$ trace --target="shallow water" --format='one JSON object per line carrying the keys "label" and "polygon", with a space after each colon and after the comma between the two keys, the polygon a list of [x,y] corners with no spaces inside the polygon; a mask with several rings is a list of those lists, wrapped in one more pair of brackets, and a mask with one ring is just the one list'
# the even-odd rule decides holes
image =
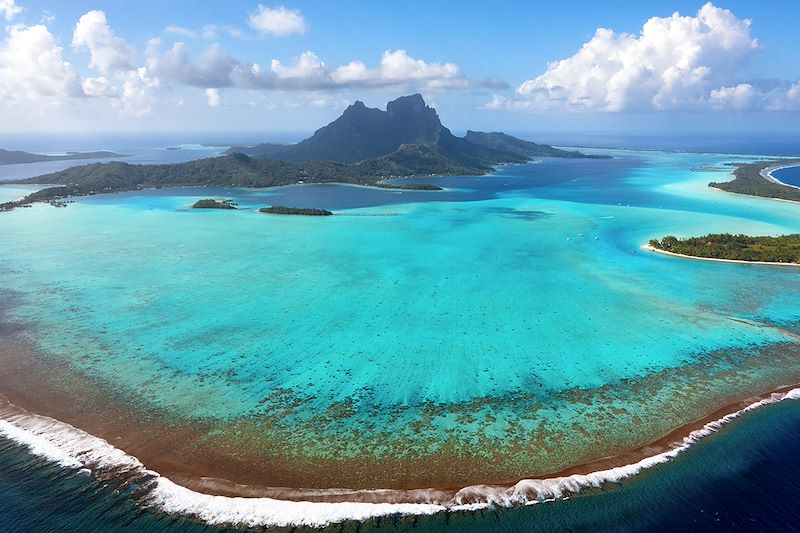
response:
{"label": "shallow water", "polygon": [[[448,189],[441,192],[408,192],[328,185],[256,190],[178,189],[95,196],[60,209],[42,205],[3,214],[0,267],[0,283],[15,299],[9,315],[42,352],[142,410],[161,409],[180,421],[216,421],[206,445],[250,450],[252,459],[279,449],[282,458],[312,473],[301,486],[428,486],[437,480],[447,487],[545,474],[645,444],[736,399],[799,381],[797,353],[799,270],[689,261],[653,255],[638,248],[650,238],[724,231],[769,234],[796,232],[798,205],[722,193],[705,186],[725,173],[693,170],[751,157],[605,150],[613,160],[550,160],[501,169],[493,176],[425,179]],[[286,217],[258,214],[255,208],[273,203],[334,209],[335,217]],[[236,212],[188,210],[195,200],[211,196],[236,199],[242,209]],[[330,464],[346,465],[349,471],[322,476]],[[377,470],[389,459],[400,463]]]}

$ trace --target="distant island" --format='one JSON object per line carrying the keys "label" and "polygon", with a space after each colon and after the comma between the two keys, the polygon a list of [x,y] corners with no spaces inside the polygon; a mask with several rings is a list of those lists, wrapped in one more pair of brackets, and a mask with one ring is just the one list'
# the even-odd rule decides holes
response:
{"label": "distant island", "polygon": [[498,132],[487,133],[470,131],[465,137],[457,137],[442,125],[435,110],[427,105],[419,94],[399,98],[387,104],[386,111],[368,108],[360,101],[349,106],[339,118],[314,133],[310,138],[293,145],[262,144],[251,147],[232,148],[225,156],[168,165],[137,165],[118,162],[85,165],[46,175],[6,183],[45,183],[56,185],[34,193],[19,201],[0,204],[0,211],[12,209],[21,205],[76,196],[163,187],[200,186],[232,188],[247,187],[266,187],[302,183],[343,183],[418,190],[435,190],[433,186],[422,184],[390,185],[382,183],[389,178],[441,175],[481,175],[491,172],[497,165],[527,162],[536,157],[587,158],[608,158],[559,149],[526,141]]}
{"label": "distant island", "polygon": [[259,212],[268,214],[291,215],[318,216],[329,216],[333,215],[333,212],[324,209],[310,208],[301,208],[276,205],[274,206],[266,207],[259,209]]}
{"label": "distant island", "polygon": [[783,184],[771,177],[770,173],[771,169],[798,164],[800,164],[800,159],[787,159],[785,160],[759,161],[754,163],[738,164],[734,172],[734,180],[727,182],[710,182],[709,186],[728,192],[768,198],[796,201],[800,201],[800,189]]}
{"label": "distant island", "polygon": [[737,262],[749,262],[767,264],[792,265],[800,266],[800,234],[792,234],[774,237],[768,236],[754,236],[726,234],[709,234],[704,236],[679,239],[674,236],[667,236],[661,239],[651,239],[646,247],[653,251],[668,253],[685,257]]}
{"label": "distant island", "polygon": [[68,152],[63,155],[50,155],[31,153],[23,151],[12,151],[0,149],[0,165],[21,164],[42,162],[71,160],[94,159],[112,158],[117,157],[125,157],[127,156],[110,151],[76,152]]}
{"label": "distant island", "polygon": [[[309,138],[292,145],[267,143],[246,147],[231,147],[228,153],[243,153],[251,157],[262,159],[275,159],[297,163],[321,160],[347,164],[355,164],[386,157],[407,167],[406,171],[413,175],[436,173],[484,174],[493,164],[526,162],[535,157],[557,157],[608,158],[608,156],[588,156],[576,151],[567,151],[523,140],[498,132],[493,133],[468,131],[466,137],[456,137],[441,122],[435,109],[427,106],[420,94],[397,98],[387,104],[385,111],[366,107],[363,102],[357,101],[346,109],[338,119],[318,130]],[[413,163],[412,158],[427,159],[426,163],[418,170]],[[428,172],[438,167],[441,171]]]}
{"label": "distant island", "polygon": [[225,200],[221,201],[213,199],[202,199],[193,204],[192,208],[195,209],[228,209],[226,210],[236,209],[231,200]]}

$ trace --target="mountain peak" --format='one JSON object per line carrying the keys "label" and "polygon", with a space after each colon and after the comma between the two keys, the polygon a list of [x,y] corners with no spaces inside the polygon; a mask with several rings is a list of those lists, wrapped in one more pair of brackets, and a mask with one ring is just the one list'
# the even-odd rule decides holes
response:
{"label": "mountain peak", "polygon": [[438,157],[450,157],[460,165],[464,164],[486,169],[486,163],[509,162],[522,162],[534,155],[564,156],[575,156],[547,146],[543,147],[499,133],[485,133],[469,131],[466,138],[455,137],[441,122],[435,109],[427,105],[420,93],[400,97],[388,103],[385,110],[367,107],[361,100],[350,105],[339,118],[316,131],[312,136],[292,146],[262,145],[251,148],[247,153],[263,158],[272,158],[292,162],[322,160],[343,163],[355,163],[399,152],[404,157],[411,153],[423,158]]}
{"label": "mountain peak", "polygon": [[346,108],[342,115],[343,116],[352,116],[364,114],[368,109],[362,101],[357,100]]}
{"label": "mountain peak", "polygon": [[391,115],[408,114],[420,114],[428,110],[435,112],[436,111],[427,106],[422,96],[418,93],[416,94],[400,97],[388,103],[386,107],[387,112]]}
{"label": "mountain peak", "polygon": [[435,110],[427,105],[419,93],[395,99],[387,104],[386,110],[368,107],[361,101],[356,101],[348,107],[340,117],[315,132],[313,136],[295,145],[282,147],[267,146],[255,148],[254,153],[261,153],[265,156],[293,162],[316,160],[325,160],[343,163],[352,163],[392,153],[403,144],[414,144],[435,145],[443,133],[449,135],[449,131],[443,128]]}

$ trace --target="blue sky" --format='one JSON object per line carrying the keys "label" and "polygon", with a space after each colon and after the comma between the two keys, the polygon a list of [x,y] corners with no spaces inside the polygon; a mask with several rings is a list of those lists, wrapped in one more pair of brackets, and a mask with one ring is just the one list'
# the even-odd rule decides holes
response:
{"label": "blue sky", "polygon": [[800,20],[800,3],[729,1],[705,5],[699,2],[484,2],[285,2],[276,4],[253,1],[203,2],[140,2],[0,0],[0,17],[6,20],[4,43],[0,51],[0,131],[108,131],[121,128],[133,131],[217,130],[267,132],[310,131],[336,117],[355,98],[381,108],[389,98],[420,91],[453,129],[503,129],[511,131],[609,131],[661,133],[768,130],[794,134],[800,105],[800,62],[796,58],[796,31],[789,22]]}

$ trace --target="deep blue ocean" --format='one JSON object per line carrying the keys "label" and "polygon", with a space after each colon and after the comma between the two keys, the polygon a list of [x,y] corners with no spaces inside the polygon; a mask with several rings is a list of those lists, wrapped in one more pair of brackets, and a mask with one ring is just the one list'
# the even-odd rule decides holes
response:
{"label": "deep blue ocean", "polygon": [[[562,501],[512,509],[499,508],[470,513],[453,513],[422,517],[391,517],[360,524],[353,523],[332,527],[327,531],[395,531],[424,532],[589,531],[596,532],[683,531],[797,531],[800,518],[800,447],[796,441],[800,430],[800,401],[787,401],[750,413],[671,462],[604,490]],[[101,484],[33,457],[17,445],[0,437],[0,532],[102,532],[111,531],[140,532],[209,532],[225,530],[143,510],[134,505],[135,487],[120,488]]]}

